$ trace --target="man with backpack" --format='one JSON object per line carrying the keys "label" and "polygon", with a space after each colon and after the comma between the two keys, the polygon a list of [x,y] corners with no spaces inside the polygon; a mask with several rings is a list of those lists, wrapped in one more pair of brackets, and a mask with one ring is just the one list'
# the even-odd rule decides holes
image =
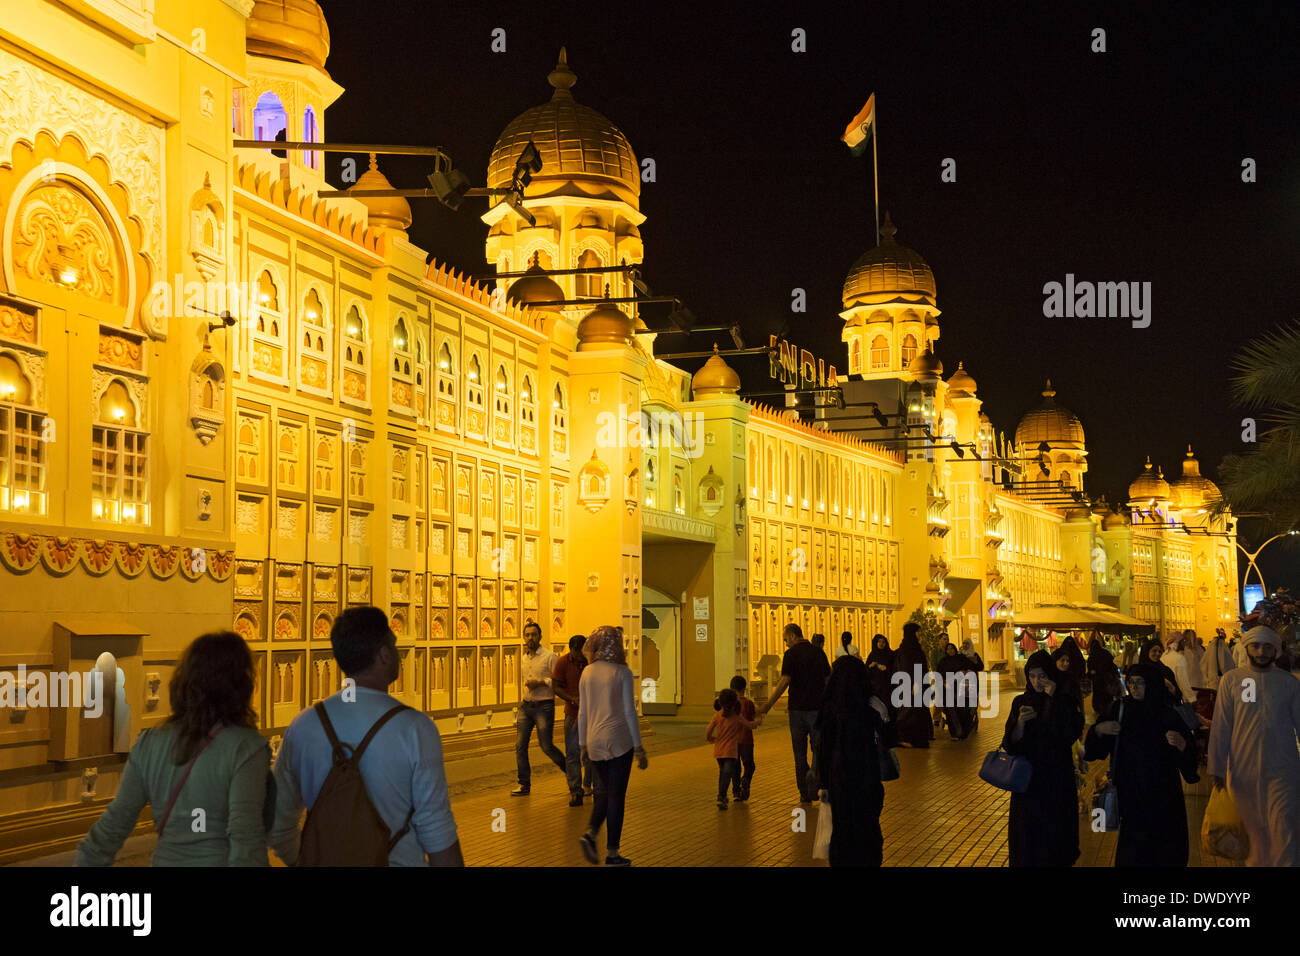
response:
{"label": "man with backpack", "polygon": [[[385,613],[376,607],[353,607],[338,616],[330,633],[333,656],[347,678],[341,691],[296,716],[284,733],[274,772],[277,799],[276,816],[269,843],[285,864],[308,866],[464,866],[449,799],[439,734],[431,718],[393,699],[386,690],[399,674],[401,659]],[[304,805],[309,812],[300,837],[297,824]]]}

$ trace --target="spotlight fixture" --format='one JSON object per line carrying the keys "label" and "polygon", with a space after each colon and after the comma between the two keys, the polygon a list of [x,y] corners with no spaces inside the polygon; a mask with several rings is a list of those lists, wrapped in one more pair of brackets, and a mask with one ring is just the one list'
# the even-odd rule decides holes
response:
{"label": "spotlight fixture", "polygon": [[536,221],[535,216],[524,207],[522,191],[513,188],[504,195],[504,203],[509,206],[516,214],[531,226],[536,226]]}
{"label": "spotlight fixture", "polygon": [[543,166],[540,154],[534,142],[530,140],[526,145],[516,163],[513,173],[512,185],[514,189],[522,193],[523,189],[531,182],[532,174],[539,172]]}
{"label": "spotlight fixture", "polygon": [[453,210],[458,210],[471,188],[469,180],[457,169],[452,168],[446,171],[439,170],[430,175],[428,179],[437,199],[444,205]]}
{"label": "spotlight fixture", "polygon": [[950,446],[960,459],[965,457],[965,450],[955,439],[950,442]]}

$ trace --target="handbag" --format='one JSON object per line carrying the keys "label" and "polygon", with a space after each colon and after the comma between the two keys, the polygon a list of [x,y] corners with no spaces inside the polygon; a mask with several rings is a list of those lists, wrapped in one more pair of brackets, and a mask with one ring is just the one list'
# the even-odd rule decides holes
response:
{"label": "handbag", "polygon": [[878,740],[878,756],[881,782],[885,782],[899,779],[901,775],[901,767],[894,749],[881,747]]}
{"label": "handbag", "polygon": [[828,860],[833,827],[831,805],[826,795],[822,794],[819,807],[815,835],[813,854],[814,859]]}
{"label": "handbag", "polygon": [[1190,731],[1194,733],[1200,730],[1200,721],[1193,703],[1182,702],[1174,705],[1174,709],[1180,718]]}
{"label": "handbag", "polygon": [[1000,746],[997,750],[987,754],[979,772],[979,778],[997,788],[1016,793],[1023,793],[1028,790],[1032,773],[1032,766],[1027,757],[1010,754]]}
{"label": "handbag", "polygon": [[[1101,810],[1103,815],[1103,832],[1112,832],[1118,829],[1120,824],[1118,798],[1118,792],[1114,782],[1114,772],[1119,743],[1119,735],[1117,734],[1110,758],[1110,763],[1105,784],[1095,792],[1092,799],[1093,819],[1096,820],[1096,811]],[[1122,723],[1124,704],[1121,700],[1118,719]]]}

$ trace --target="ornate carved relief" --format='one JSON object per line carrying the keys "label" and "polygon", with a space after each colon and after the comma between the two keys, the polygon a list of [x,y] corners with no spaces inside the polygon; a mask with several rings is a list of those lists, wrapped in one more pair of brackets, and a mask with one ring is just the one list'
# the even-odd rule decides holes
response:
{"label": "ornate carved relief", "polygon": [[12,250],[15,262],[31,279],[71,288],[93,299],[126,306],[126,286],[117,279],[124,272],[123,251],[112,229],[100,211],[83,193],[66,183],[60,181],[34,187],[22,198],[15,220]]}
{"label": "ornate carved relief", "polygon": [[132,213],[141,226],[142,252],[154,274],[161,274],[163,262],[162,245],[162,129],[136,117],[104,99],[69,83],[6,51],[0,49],[0,87],[3,91],[5,122],[0,125],[0,154],[8,158],[16,141],[34,143],[39,130],[46,130],[58,140],[71,133],[84,144],[90,157],[101,157],[107,163],[113,179],[122,183],[133,205]]}

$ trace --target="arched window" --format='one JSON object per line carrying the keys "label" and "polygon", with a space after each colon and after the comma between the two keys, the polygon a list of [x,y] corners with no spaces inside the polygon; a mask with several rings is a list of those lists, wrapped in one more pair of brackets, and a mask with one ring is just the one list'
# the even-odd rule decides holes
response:
{"label": "arched window", "polygon": [[332,349],[332,336],[325,307],[317,290],[312,287],[304,298],[300,326],[298,368],[299,385],[304,388],[323,393],[328,393],[332,383],[331,357]]}
{"label": "arched window", "polygon": [[[575,276],[575,287],[578,298],[600,298],[603,294],[605,283],[605,273],[586,274],[581,273]],[[576,268],[600,268],[603,264],[601,259],[594,251],[586,250],[579,256]]]}
{"label": "arched window", "polygon": [[420,328],[416,331],[415,376],[416,406],[417,417],[422,421],[427,420],[429,416],[428,400],[429,356],[427,337],[424,329]]}
{"label": "arched window", "polygon": [[766,451],[765,460],[766,465],[764,474],[768,500],[772,502],[777,502],[777,472],[775,464],[775,454],[772,448],[769,447]]}
{"label": "arched window", "polygon": [[[316,115],[313,106],[307,106],[304,112],[303,131],[303,142],[318,142],[318,133]],[[304,155],[304,164],[313,169],[319,169],[319,153],[315,151],[307,151]]]}
{"label": "arched window", "polygon": [[46,429],[45,416],[34,409],[31,384],[16,358],[9,354],[0,354],[0,510],[31,514],[44,514],[46,509],[45,490],[46,465],[45,448]]}
{"label": "arched window", "polygon": [[484,406],[483,389],[483,376],[478,356],[472,354],[467,365],[466,376],[466,395],[468,404],[480,409]]}
{"label": "arched window", "polygon": [[889,368],[889,343],[884,335],[876,335],[871,344],[870,355],[871,369],[873,370]]}
{"label": "arched window", "polygon": [[814,501],[815,507],[818,512],[825,512],[826,506],[824,491],[823,464],[819,456],[814,463]]}
{"label": "arched window", "polygon": [[553,434],[552,445],[553,451],[559,454],[568,454],[567,437],[567,404],[564,392],[561,384],[557,383],[553,393],[553,403],[552,422]]}
{"label": "arched window", "polygon": [[808,463],[806,454],[801,452],[799,458],[799,480],[798,495],[800,507],[806,509],[809,507],[808,491]]}
{"label": "arched window", "polygon": [[449,344],[444,341],[439,350],[437,368],[437,393],[440,398],[450,401],[454,401],[456,396],[456,378],[455,357]]}
{"label": "arched window", "polygon": [[257,376],[283,382],[285,378],[286,356],[286,318],[281,309],[281,297],[279,288],[269,269],[264,269],[259,275],[257,281],[257,316],[251,335],[251,348],[250,363],[252,371]]}
{"label": "arched window", "polygon": [[275,140],[279,134],[284,133],[287,127],[287,115],[281,101],[277,95],[268,91],[260,96],[254,108],[253,125],[254,139],[261,141]]}
{"label": "arched window", "polygon": [[918,348],[916,338],[910,334],[906,334],[902,342],[901,349],[901,365],[906,368],[918,352]]}
{"label": "arched window", "polygon": [[121,379],[113,379],[104,390],[98,402],[96,420],[92,427],[91,472],[92,515],[95,519],[130,524],[148,524],[148,507],[149,435],[138,427],[139,412],[128,389]]}
{"label": "arched window", "polygon": [[513,439],[513,421],[512,400],[509,377],[504,364],[498,366],[493,378],[494,416],[493,439],[496,443],[509,446]]}
{"label": "arched window", "polygon": [[366,352],[368,347],[367,330],[367,321],[358,304],[354,303],[346,310],[343,323],[343,349],[342,394],[344,399],[349,399],[355,402],[367,402],[369,394]]}
{"label": "arched window", "polygon": [[531,375],[525,374],[522,381],[520,396],[520,420],[522,424],[531,426],[535,424],[536,412],[536,397]]}
{"label": "arched window", "polygon": [[782,494],[785,504],[789,505],[793,503],[793,480],[791,456],[787,450],[783,457],[782,490]]}
{"label": "arched window", "polygon": [[839,514],[838,488],[838,470],[832,462],[828,469],[828,495],[831,513],[837,515]]}
{"label": "arched window", "polygon": [[862,355],[861,342],[858,338],[854,338],[851,344],[850,355],[850,374],[861,374],[862,370]]}

